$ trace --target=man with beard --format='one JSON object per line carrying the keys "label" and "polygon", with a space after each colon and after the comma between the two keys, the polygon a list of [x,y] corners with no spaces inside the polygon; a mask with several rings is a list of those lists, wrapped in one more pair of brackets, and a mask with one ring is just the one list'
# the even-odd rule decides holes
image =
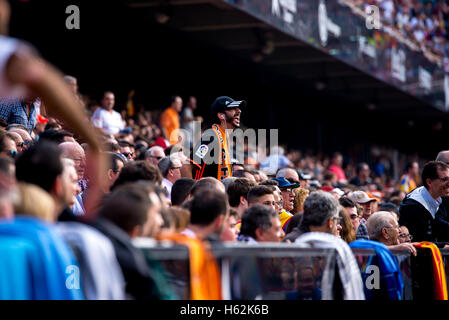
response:
{"label": "man with beard", "polygon": [[448,210],[449,192],[449,167],[446,163],[438,161],[430,161],[424,167],[421,176],[422,181],[424,185],[414,190],[407,195],[401,203],[399,224],[406,226],[409,230],[415,241],[419,242],[424,241],[435,242],[440,247],[445,245],[445,242],[449,242],[449,214]]}
{"label": "man with beard", "polygon": [[246,100],[237,101],[227,96],[222,96],[217,98],[211,106],[212,126],[209,130],[206,130],[202,136],[200,141],[193,150],[192,160],[198,165],[192,166],[192,177],[197,180],[207,176],[216,177],[219,181],[232,176],[230,151],[231,149],[229,136],[233,130],[240,127],[240,117],[242,109],[246,107]]}

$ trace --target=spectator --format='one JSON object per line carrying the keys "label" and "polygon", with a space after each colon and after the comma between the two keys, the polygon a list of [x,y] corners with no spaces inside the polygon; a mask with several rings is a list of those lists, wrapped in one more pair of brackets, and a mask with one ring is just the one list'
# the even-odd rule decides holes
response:
{"label": "spectator", "polygon": [[91,120],[94,126],[100,129],[103,133],[108,134],[118,134],[120,130],[124,129],[125,125],[121,115],[117,111],[113,110],[115,103],[115,98],[114,93],[106,90],[103,95],[101,102],[101,107],[95,110],[92,116]]}
{"label": "spectator", "polygon": [[330,193],[322,191],[313,191],[307,198],[304,204],[304,209],[303,218],[300,226],[296,228],[289,234],[285,237],[284,241],[289,241],[293,242],[301,235],[308,232],[322,232],[332,234],[336,233],[339,217],[339,208],[340,206],[338,202]]}
{"label": "spectator", "polygon": [[289,159],[284,155],[285,151],[281,146],[273,146],[270,150],[270,155],[264,159],[260,163],[260,168],[264,170],[268,175],[273,175],[280,169],[288,167],[292,167],[293,165]]}
{"label": "spectator", "polygon": [[227,192],[230,207],[236,210],[238,214],[238,219],[240,220],[242,216],[244,211],[249,207],[248,200],[248,193],[257,185],[250,180],[246,178],[237,178],[236,180],[230,183]]}
{"label": "spectator", "polygon": [[193,136],[194,132],[194,121],[201,122],[203,121],[202,117],[198,116],[194,116],[194,112],[197,108],[197,100],[194,96],[190,96],[187,102],[186,106],[182,111],[182,113],[181,118],[182,116],[181,126],[183,129],[187,131],[188,135],[187,140],[184,144],[185,146],[189,146],[193,144],[194,138]]}
{"label": "spectator", "polygon": [[407,164],[405,169],[406,173],[400,178],[400,182],[398,188],[406,193],[408,193],[414,190],[417,186],[417,181],[419,181],[419,167],[418,163],[415,161]]}
{"label": "spectator", "polygon": [[[221,181],[226,178],[232,176],[230,151],[225,130],[233,130],[240,127],[240,118],[242,110],[246,107],[246,100],[236,101],[228,96],[221,96],[216,99],[211,106],[211,121],[213,124],[211,129],[206,131],[201,138],[199,144],[194,147],[195,152],[191,155],[191,159],[199,166],[193,166],[192,175],[196,180],[200,179],[204,176],[209,176],[214,177]],[[211,150],[221,150],[221,152],[215,152],[212,157]]]}
{"label": "spectator", "polygon": [[260,242],[279,242],[285,235],[283,231],[277,214],[274,209],[264,205],[256,204],[248,209],[243,215],[242,220],[241,229],[239,234],[237,240],[241,242],[255,243]]}
{"label": "spectator", "polygon": [[408,242],[406,243],[411,243],[411,240],[413,240],[413,238],[410,234],[408,228],[405,226],[400,226],[399,229],[399,242],[401,243]]}
{"label": "spectator", "polygon": [[[430,161],[423,167],[422,176],[423,186],[416,189],[408,194],[401,204],[399,224],[406,226],[415,240],[416,241],[444,242],[449,241],[449,221],[447,209],[449,198],[449,166],[443,162],[434,161]],[[445,244],[438,244],[442,246]]]}
{"label": "spectator", "polygon": [[233,177],[240,178],[244,178],[248,179],[254,183],[255,184],[257,184],[257,182],[254,176],[251,172],[250,170],[244,169],[242,170],[238,170],[233,176]]}
{"label": "spectator", "polygon": [[349,216],[347,210],[343,207],[341,207],[339,213],[340,222],[337,226],[337,230],[340,238],[344,240],[348,244],[356,240],[356,232],[353,227],[352,222],[352,221]]}
{"label": "spectator", "polygon": [[71,159],[74,161],[79,183],[82,191],[86,190],[87,184],[85,179],[86,162],[86,158],[84,149],[78,143],[68,142],[63,143],[58,146],[61,148],[63,157]]}
{"label": "spectator", "polygon": [[343,163],[343,158],[340,152],[335,152],[332,157],[331,162],[331,164],[328,170],[329,171],[334,173],[337,175],[337,179],[340,184],[346,184],[347,180],[346,176],[342,167]]}
{"label": "spectator", "polygon": [[189,208],[191,213],[189,226],[181,233],[189,237],[204,240],[218,239],[223,229],[223,224],[226,219],[228,209],[226,195],[216,190],[203,190],[197,193],[189,203]]}
{"label": "spectator", "polygon": [[149,161],[149,163],[155,166],[157,166],[160,160],[165,157],[164,149],[162,147],[158,146],[154,146],[152,147],[146,151],[145,156],[145,160],[148,161]]}
{"label": "spectator", "polygon": [[229,214],[225,220],[223,224],[223,230],[219,239],[223,242],[236,242],[239,231],[236,227],[237,221],[239,218],[237,211],[232,208],[230,208],[230,210]]}
{"label": "spectator", "polygon": [[301,187],[294,189],[295,197],[294,203],[294,207],[291,213],[294,215],[298,214],[303,212],[303,208],[304,202],[307,197],[308,196],[310,191]]}
{"label": "spectator", "polygon": [[119,175],[117,179],[111,188],[112,191],[117,187],[126,183],[135,182],[142,180],[154,183],[156,185],[160,185],[162,181],[162,177],[160,171],[156,167],[149,164],[145,161],[136,161],[131,163],[126,163]]}
{"label": "spectator", "polygon": [[293,216],[290,212],[294,209],[294,202],[295,196],[294,189],[299,187],[299,183],[295,184],[290,182],[284,178],[275,178],[274,180],[278,182],[279,189],[281,190],[282,199],[283,203],[283,209],[280,215],[281,223],[283,228],[289,219]]}
{"label": "spectator", "polygon": [[355,202],[349,198],[347,197],[341,197],[339,200],[340,205],[345,209],[350,219],[354,232],[357,232],[358,229],[360,224],[360,217],[357,210],[357,206]]}
{"label": "spectator", "polygon": [[73,205],[75,201],[75,193],[79,187],[76,185],[77,176],[73,166],[73,162],[68,160],[63,163],[60,150],[57,146],[47,142],[41,142],[25,151],[19,156],[16,162],[16,172],[17,180],[37,185],[50,194],[55,204],[55,212],[53,212],[54,220],[58,219],[73,219],[73,213],[69,207]]}
{"label": "spectator", "polygon": [[129,161],[134,161],[136,156],[134,150],[134,145],[131,143],[127,141],[123,140],[119,140],[118,143],[120,147],[120,153]]}
{"label": "spectator", "polygon": [[291,183],[300,184],[298,172],[294,169],[290,168],[283,168],[279,170],[276,175],[276,178],[285,178],[291,182]]}
{"label": "spectator", "polygon": [[357,165],[356,172],[357,175],[349,181],[349,184],[351,184],[358,187],[363,187],[368,185],[372,183],[372,181],[370,177],[370,169],[368,164],[363,162]]}
{"label": "spectator", "polygon": [[75,139],[73,138],[73,134],[65,130],[46,130],[39,136],[39,140],[43,140],[45,139],[53,142],[57,144],[61,144],[65,142],[69,142],[76,143]]}
{"label": "spectator", "polygon": [[379,211],[374,213],[367,223],[367,227],[370,240],[378,241],[386,245],[390,249],[406,249],[411,253],[416,256],[416,250],[411,243],[400,243],[399,238],[399,234],[400,232],[398,223],[396,220],[394,215],[389,212],[383,211]]}
{"label": "spectator", "polygon": [[270,187],[266,186],[256,186],[252,188],[249,190],[247,198],[248,198],[248,206],[251,207],[257,204],[263,205],[271,208],[274,210],[276,209],[275,204],[275,200],[274,196],[273,191]]}
{"label": "spectator", "polygon": [[215,190],[221,193],[226,194],[226,191],[224,185],[218,180],[214,178],[210,177],[205,177],[196,182],[191,191],[191,196],[193,197],[205,190]]}
{"label": "spectator", "polygon": [[171,191],[171,204],[174,206],[180,206],[186,201],[190,199],[190,194],[191,190],[195,183],[195,180],[194,180],[190,178],[181,178],[177,180],[176,180],[173,185]]}
{"label": "spectator", "polygon": [[0,131],[0,157],[8,157],[15,158],[17,154],[17,147],[13,137],[11,134],[5,131]]}
{"label": "spectator", "polygon": [[[157,212],[158,206],[158,198],[156,194],[134,184],[128,184],[116,189],[104,203],[98,214],[98,218],[94,225],[94,227],[104,234],[112,243],[116,252],[116,256],[122,270],[126,285],[125,290],[128,296],[134,299],[141,299],[146,300],[151,299],[156,300],[173,298],[173,293],[167,293],[167,283],[161,284],[158,280],[156,270],[150,269],[142,252],[132,244],[131,239],[136,237],[145,235],[151,229],[158,229],[151,225],[160,213]],[[162,218],[158,222],[162,224]]]}
{"label": "spectator", "polygon": [[171,192],[173,184],[179,179],[181,178],[181,169],[182,165],[180,160],[178,158],[169,156],[160,160],[158,164],[159,169],[163,176],[162,185],[165,189],[167,193],[169,199],[171,199]]}
{"label": "spectator", "polygon": [[40,101],[35,99],[27,99],[22,101],[10,102],[4,101],[0,103],[0,117],[8,123],[8,125],[13,124],[20,124],[25,126],[28,133],[31,134],[33,130],[36,125],[38,110],[40,106]]}
{"label": "spectator", "polygon": [[179,129],[180,127],[179,114],[181,111],[183,102],[180,96],[172,96],[170,100],[170,104],[168,108],[161,114],[160,119],[160,127],[162,131],[163,136],[173,145],[178,144]]}

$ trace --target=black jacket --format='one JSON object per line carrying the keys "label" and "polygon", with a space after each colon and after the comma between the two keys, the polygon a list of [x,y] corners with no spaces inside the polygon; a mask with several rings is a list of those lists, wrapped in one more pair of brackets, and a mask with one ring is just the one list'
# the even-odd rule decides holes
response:
{"label": "black jacket", "polygon": [[427,241],[436,243],[440,247],[444,246],[445,242],[449,242],[449,198],[442,198],[442,203],[439,207],[434,219],[429,211],[421,204],[417,201],[409,197],[410,193],[402,202],[399,209],[400,215],[399,224],[407,227],[413,238],[413,242]]}
{"label": "black jacket", "polygon": [[103,218],[100,218],[92,225],[110,239],[114,247],[117,259],[121,268],[125,279],[126,285],[125,289],[128,295],[135,299],[143,299],[147,300],[151,299],[156,300],[165,298],[158,296],[157,287],[154,281],[154,277],[153,272],[148,265],[143,253],[132,244],[131,239],[125,232],[113,223]]}

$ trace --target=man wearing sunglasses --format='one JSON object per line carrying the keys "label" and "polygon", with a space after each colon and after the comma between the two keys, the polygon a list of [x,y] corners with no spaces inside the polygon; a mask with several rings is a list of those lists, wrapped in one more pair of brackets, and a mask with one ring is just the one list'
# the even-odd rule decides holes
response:
{"label": "man wearing sunglasses", "polygon": [[4,131],[0,131],[0,157],[10,157],[14,158],[17,154],[17,147],[15,142],[13,138],[10,133]]}
{"label": "man wearing sunglasses", "polygon": [[449,211],[448,213],[449,197],[449,165],[443,162],[437,161],[430,161],[424,167],[421,176],[424,185],[414,190],[407,195],[402,202],[400,208],[400,217],[399,224],[407,227],[416,242],[426,241],[435,242],[440,247],[444,247],[449,240]]}
{"label": "man wearing sunglasses", "polygon": [[163,158],[165,157],[164,149],[162,147],[158,146],[153,146],[146,151],[145,156],[145,160],[149,162],[151,164],[155,166],[158,166],[159,161]]}

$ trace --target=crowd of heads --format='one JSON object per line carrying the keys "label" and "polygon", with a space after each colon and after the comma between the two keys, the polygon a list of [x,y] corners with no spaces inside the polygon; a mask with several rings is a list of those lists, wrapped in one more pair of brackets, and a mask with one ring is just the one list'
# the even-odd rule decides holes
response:
{"label": "crowd of heads", "polygon": [[382,23],[394,28],[401,34],[414,42],[424,51],[428,51],[442,59],[448,60],[449,54],[449,2],[446,0],[351,0],[352,3],[365,9],[369,6],[373,5],[379,8]]}

